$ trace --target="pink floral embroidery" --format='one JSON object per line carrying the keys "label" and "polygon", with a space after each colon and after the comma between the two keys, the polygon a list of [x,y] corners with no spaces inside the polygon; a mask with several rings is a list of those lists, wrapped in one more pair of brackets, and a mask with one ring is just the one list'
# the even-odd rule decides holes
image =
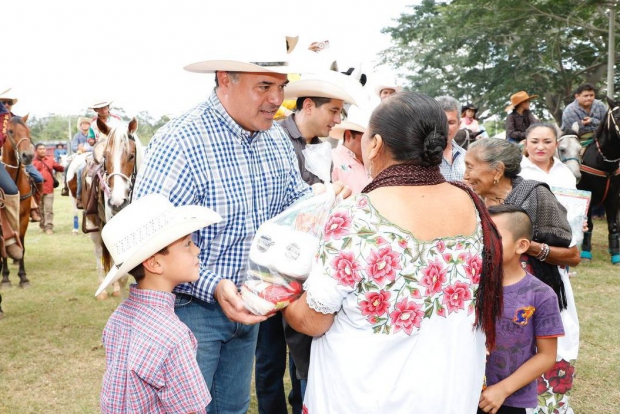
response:
{"label": "pink floral embroidery", "polygon": [[469,285],[461,282],[457,280],[454,285],[451,285],[443,289],[444,294],[443,299],[443,304],[446,305],[449,314],[453,312],[456,312],[460,309],[464,309],[464,302],[471,299],[472,295],[471,294]]}
{"label": "pink floral embroidery", "polygon": [[419,299],[422,297],[420,293],[420,290],[416,288],[412,288],[410,294],[411,297],[415,299]]}
{"label": "pink floral embroidery", "polygon": [[445,314],[445,310],[446,308],[442,306],[439,306],[436,311],[437,315],[444,317],[446,316]]}
{"label": "pink floral embroidery", "polygon": [[[389,310],[390,304],[389,300],[391,296],[391,292],[382,290],[378,292],[369,292],[365,295],[367,300],[360,302],[361,312],[362,310],[362,315],[366,316],[370,315],[375,316],[380,316],[384,314]],[[372,318],[375,320],[377,318]]]}
{"label": "pink floral embroidery", "polygon": [[348,234],[351,223],[351,216],[344,212],[340,211],[336,211],[329,217],[325,226],[325,230],[324,234],[325,240],[336,239],[340,239],[344,236]]}
{"label": "pink floral embroidery", "polygon": [[452,260],[452,254],[448,253],[444,253],[442,256],[444,260],[446,263],[450,263]]}
{"label": "pink floral embroidery", "polygon": [[439,240],[436,245],[437,249],[440,253],[443,253],[445,249],[445,245],[444,241],[440,240]]}
{"label": "pink floral embroidery", "polygon": [[374,281],[383,286],[386,282],[386,280],[393,281],[395,280],[395,271],[402,269],[401,265],[399,263],[399,254],[393,251],[390,246],[383,247],[378,250],[371,250],[370,254],[366,261],[368,264],[366,270],[368,274]]}
{"label": "pink floral embroidery", "polygon": [[406,239],[399,239],[398,243],[401,248],[403,249],[407,248],[408,243]]}
{"label": "pink floral embroidery", "polygon": [[362,279],[358,272],[362,268],[355,260],[353,252],[342,251],[331,261],[331,266],[335,271],[334,278],[341,284],[347,286],[356,286],[354,285]]}
{"label": "pink floral embroidery", "polygon": [[383,245],[388,243],[388,241],[386,239],[381,236],[380,236],[376,238],[375,241],[378,246]]}
{"label": "pink floral embroidery", "polygon": [[467,254],[466,259],[465,270],[468,277],[472,283],[476,285],[480,283],[481,270],[482,266],[482,259],[479,255],[475,255]]}
{"label": "pink floral embroidery", "polygon": [[368,204],[368,201],[366,197],[359,197],[357,200],[357,207],[361,208],[365,208]]}
{"label": "pink floral embroidery", "polygon": [[437,258],[435,261],[430,261],[427,267],[422,270],[423,276],[419,283],[420,285],[425,287],[425,295],[429,296],[437,293],[441,292],[443,283],[447,282],[446,281],[446,276],[447,270]]}
{"label": "pink floral embroidery", "polygon": [[419,328],[424,314],[420,304],[418,304],[405,298],[397,303],[394,311],[390,313],[391,323],[394,327],[394,333],[395,333],[402,329],[407,335],[411,335],[414,328]]}

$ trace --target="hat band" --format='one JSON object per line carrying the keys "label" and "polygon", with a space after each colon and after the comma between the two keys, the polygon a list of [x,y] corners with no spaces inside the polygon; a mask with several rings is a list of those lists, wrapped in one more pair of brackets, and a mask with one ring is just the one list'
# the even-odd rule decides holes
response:
{"label": "hat band", "polygon": [[279,62],[250,62],[250,63],[263,67],[273,67],[284,66],[288,66],[288,62],[281,61]]}

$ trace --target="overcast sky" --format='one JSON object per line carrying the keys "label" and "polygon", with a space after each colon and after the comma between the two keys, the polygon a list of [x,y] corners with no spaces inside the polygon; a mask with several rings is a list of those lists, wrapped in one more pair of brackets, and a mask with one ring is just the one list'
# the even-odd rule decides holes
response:
{"label": "overcast sky", "polygon": [[[377,62],[377,53],[390,45],[390,37],[381,33],[381,29],[392,24],[416,0],[314,0],[281,2],[229,0],[225,1],[199,0],[177,0],[162,2],[139,0],[17,0],[0,2],[2,36],[5,42],[0,60],[0,89],[12,88],[20,102],[14,107],[15,113],[42,116],[50,113],[65,114],[80,114],[93,99],[106,98],[113,100],[130,115],[145,110],[157,118],[164,114],[177,115],[204,99],[211,92],[213,75],[194,74],[183,70],[184,65],[211,58],[214,45],[235,37],[244,37],[260,46],[259,40],[262,33],[280,32],[284,35],[300,35],[299,46],[305,47],[313,41],[330,40],[330,53],[337,58],[341,70],[361,63],[369,73]],[[386,77],[387,69],[379,68],[380,75],[370,81]]]}

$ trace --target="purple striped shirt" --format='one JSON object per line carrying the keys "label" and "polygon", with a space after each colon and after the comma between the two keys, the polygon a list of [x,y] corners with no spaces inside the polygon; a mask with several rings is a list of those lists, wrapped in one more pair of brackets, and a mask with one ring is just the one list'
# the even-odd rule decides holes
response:
{"label": "purple striped shirt", "polygon": [[104,330],[103,341],[106,353],[106,368],[100,400],[101,413],[206,413],[206,407],[211,399],[207,386],[196,361],[197,340],[187,326],[180,321],[174,312],[174,301],[175,297],[172,293],[138,289],[136,285],[131,285],[128,299],[121,303],[110,318]]}

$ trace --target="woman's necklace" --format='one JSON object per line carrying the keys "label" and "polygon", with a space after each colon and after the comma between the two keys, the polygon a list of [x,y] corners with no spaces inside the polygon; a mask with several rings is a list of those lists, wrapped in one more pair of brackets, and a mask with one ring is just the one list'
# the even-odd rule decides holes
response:
{"label": "woman's necklace", "polygon": [[493,205],[504,204],[505,200],[508,196],[512,190],[512,185],[510,185],[503,198],[501,197],[493,196],[485,197],[483,198],[484,204],[488,206]]}

